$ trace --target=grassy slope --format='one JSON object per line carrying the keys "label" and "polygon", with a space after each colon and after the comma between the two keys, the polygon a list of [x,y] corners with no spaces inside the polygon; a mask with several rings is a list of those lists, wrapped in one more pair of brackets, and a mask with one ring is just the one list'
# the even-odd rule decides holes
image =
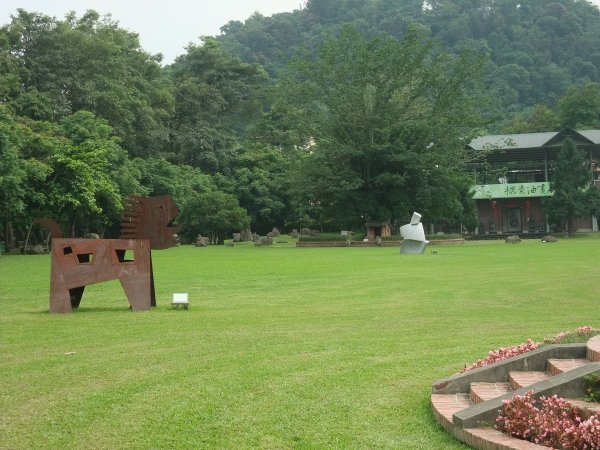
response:
{"label": "grassy slope", "polygon": [[[184,247],[153,253],[159,307],[150,312],[130,313],[118,281],[88,287],[79,312],[64,316],[47,314],[49,256],[1,256],[0,261],[0,448],[140,448],[259,447],[263,448],[382,447],[410,449],[465,448],[438,427],[429,409],[430,383],[451,374],[496,347],[520,343],[530,337],[537,340],[583,325],[599,326],[598,313],[600,240],[588,237],[545,244],[532,240],[516,246],[495,242],[433,248],[437,254],[400,255],[397,248],[337,248],[333,249],[257,248],[247,245],[201,249]],[[190,311],[172,311],[168,305],[172,292],[190,292]]]}

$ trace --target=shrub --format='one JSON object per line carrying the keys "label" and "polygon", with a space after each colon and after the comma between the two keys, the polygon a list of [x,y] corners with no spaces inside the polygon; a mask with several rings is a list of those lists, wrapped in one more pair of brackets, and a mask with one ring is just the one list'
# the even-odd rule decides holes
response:
{"label": "shrub", "polygon": [[583,378],[584,385],[587,393],[585,397],[586,401],[596,402],[600,402],[600,373],[593,373],[588,375]]}
{"label": "shrub", "polygon": [[496,428],[515,437],[553,448],[567,450],[590,449],[600,449],[600,421],[597,416],[593,415],[587,420],[582,419],[581,410],[556,395],[552,397],[540,397],[537,401],[533,396],[533,390],[522,396],[516,394],[512,399],[503,401],[502,414],[496,419]]}

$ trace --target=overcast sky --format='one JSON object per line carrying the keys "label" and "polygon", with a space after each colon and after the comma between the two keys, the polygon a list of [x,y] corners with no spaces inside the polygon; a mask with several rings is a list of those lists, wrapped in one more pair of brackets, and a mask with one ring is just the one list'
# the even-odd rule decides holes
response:
{"label": "overcast sky", "polygon": [[[177,55],[184,53],[184,47],[190,42],[198,42],[200,36],[219,34],[219,28],[231,20],[243,21],[256,11],[266,16],[281,12],[302,8],[306,0],[0,0],[0,24],[10,23],[10,15],[15,13],[18,8],[39,12],[62,19],[67,12],[74,10],[80,15],[88,9],[93,9],[103,14],[111,13],[114,19],[118,21],[122,27],[139,34],[142,47],[151,54],[160,53],[164,55],[163,64],[171,63]],[[590,0],[595,4],[600,6],[600,0]]]}
{"label": "overcast sky", "polygon": [[93,9],[102,14],[111,13],[113,18],[119,21],[120,26],[139,34],[142,47],[151,54],[160,53],[164,55],[163,64],[171,63],[176,56],[184,53],[184,48],[190,42],[199,42],[198,37],[208,35],[217,35],[221,26],[232,20],[243,21],[257,11],[266,16],[281,12],[292,11],[303,6],[305,0],[0,0],[0,24],[10,23],[10,15],[16,13],[17,8],[38,12],[63,19],[66,13],[72,10],[76,11],[79,16],[88,9]]}

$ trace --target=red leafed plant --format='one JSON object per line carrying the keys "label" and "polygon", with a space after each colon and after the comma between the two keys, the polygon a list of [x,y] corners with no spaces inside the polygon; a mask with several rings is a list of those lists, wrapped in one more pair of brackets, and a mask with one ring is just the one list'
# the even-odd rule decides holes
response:
{"label": "red leafed plant", "polygon": [[593,415],[587,419],[582,419],[580,409],[572,405],[565,400],[556,396],[550,397],[541,397],[536,400],[533,396],[533,392],[529,391],[524,396],[516,395],[510,400],[503,401],[502,414],[497,418],[496,428],[518,438],[554,448],[564,450],[600,449],[600,421],[597,415]]}

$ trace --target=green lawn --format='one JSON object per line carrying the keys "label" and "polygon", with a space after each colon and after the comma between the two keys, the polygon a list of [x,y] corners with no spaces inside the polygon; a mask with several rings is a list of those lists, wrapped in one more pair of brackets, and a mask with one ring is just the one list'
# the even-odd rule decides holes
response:
{"label": "green lawn", "polygon": [[[399,255],[399,248],[298,248],[282,245],[269,248],[248,246],[197,248],[188,246],[153,252],[158,307],[150,312],[131,313],[118,281],[88,287],[79,311],[69,315],[48,315],[49,256],[0,256],[0,448],[349,448],[456,449],[465,447],[445,433],[434,420],[428,403],[432,381],[456,373],[463,365],[486,355],[489,350],[530,339],[539,340],[582,325],[600,326],[600,238],[583,236],[550,244],[530,240],[518,245],[490,242],[430,247],[425,255]],[[188,292],[192,306],[189,311],[169,309],[172,292]]]}

